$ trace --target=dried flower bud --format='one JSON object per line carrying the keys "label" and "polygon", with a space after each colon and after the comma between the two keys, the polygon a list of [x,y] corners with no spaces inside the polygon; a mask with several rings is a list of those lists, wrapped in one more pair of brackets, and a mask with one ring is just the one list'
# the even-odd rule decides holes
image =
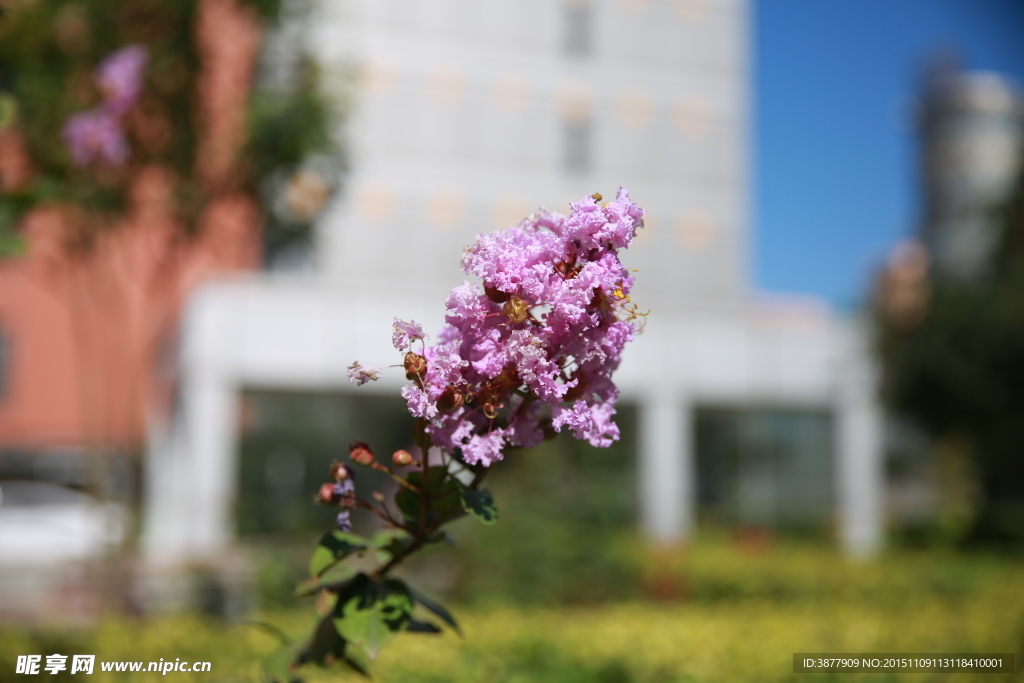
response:
{"label": "dried flower bud", "polygon": [[457,387],[449,385],[443,392],[437,401],[437,408],[441,411],[450,411],[459,408],[464,403],[464,397],[461,391]]}
{"label": "dried flower bud", "polygon": [[349,455],[353,462],[365,466],[369,466],[374,460],[374,456],[368,445],[364,442],[355,442],[350,446]]}
{"label": "dried flower bud", "polygon": [[509,365],[504,367],[500,373],[490,381],[489,385],[497,392],[503,392],[519,386],[523,383],[514,365]]}
{"label": "dried flower bud", "polygon": [[591,194],[592,199],[596,202],[600,202],[604,199],[601,193],[596,192]]}
{"label": "dried flower bud", "polygon": [[484,290],[487,298],[496,303],[505,303],[508,299],[508,294],[494,287],[489,287],[485,285]]}
{"label": "dried flower bud", "polygon": [[395,465],[401,467],[407,466],[413,462],[413,457],[407,450],[398,450],[393,453],[392,460]]}
{"label": "dried flower bud", "polygon": [[427,367],[426,359],[422,356],[413,352],[407,352],[404,358],[404,367],[406,371],[406,375],[407,379],[413,379],[416,377],[421,377],[426,373]]}
{"label": "dried flower bud", "polygon": [[381,377],[381,368],[360,365],[358,361],[356,361],[348,367],[348,377],[349,381],[357,386],[361,386],[370,381],[375,381]]}
{"label": "dried flower bud", "polygon": [[529,313],[529,306],[524,300],[517,296],[513,295],[503,304],[502,311],[504,315],[508,318],[511,323],[520,323],[527,320]]}

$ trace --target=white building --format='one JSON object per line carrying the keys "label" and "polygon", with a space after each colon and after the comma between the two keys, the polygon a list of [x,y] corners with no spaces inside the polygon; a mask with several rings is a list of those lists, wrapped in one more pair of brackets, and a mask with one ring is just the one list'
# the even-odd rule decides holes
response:
{"label": "white building", "polygon": [[[336,83],[354,83],[353,112],[344,135],[352,152],[352,170],[339,202],[321,221],[314,269],[303,275],[272,275],[220,283],[198,292],[186,313],[180,353],[180,411],[172,424],[154,427],[149,454],[145,547],[152,562],[182,562],[212,557],[233,534],[232,505],[237,485],[237,393],[246,386],[351,390],[344,369],[354,360],[383,365],[391,361],[390,322],[396,316],[440,328],[447,291],[465,278],[458,268],[463,246],[482,233],[514,223],[540,205],[559,211],[592,191],[612,195],[620,184],[649,212],[644,230],[623,261],[639,270],[633,300],[651,311],[646,331],[629,349],[617,378],[626,400],[640,410],[639,476],[642,526],[652,538],[668,542],[684,540],[693,532],[697,498],[695,408],[702,406],[803,406],[833,415],[832,443],[819,457],[835,459],[833,484],[842,543],[851,554],[872,553],[880,545],[882,488],[881,438],[873,375],[859,330],[817,301],[756,297],[749,286],[749,6],[739,0],[335,0],[318,25],[317,46]],[[359,391],[398,391],[397,374]]]}

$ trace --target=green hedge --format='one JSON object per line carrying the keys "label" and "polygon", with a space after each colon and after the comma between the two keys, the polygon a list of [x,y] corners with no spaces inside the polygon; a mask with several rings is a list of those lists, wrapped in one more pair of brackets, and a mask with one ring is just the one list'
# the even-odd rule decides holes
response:
{"label": "green hedge", "polygon": [[[376,680],[392,683],[578,683],[633,683],[791,681],[793,652],[1016,652],[1019,667],[1024,658],[1024,584],[1018,559],[902,552],[868,564],[852,563],[821,547],[795,545],[750,546],[718,541],[699,544],[686,553],[649,553],[635,546],[638,580],[633,589],[640,595],[674,582],[676,598],[663,602],[638,599],[598,605],[531,605],[496,604],[454,607],[467,637],[403,635],[395,646],[385,651],[374,667]],[[96,654],[99,660],[199,660],[212,662],[211,673],[154,675],[94,674],[92,681],[259,681],[259,659],[275,647],[275,640],[258,628],[183,616],[138,621],[111,618],[94,628],[74,630],[0,628],[0,680],[12,679],[17,654]],[[874,674],[871,681],[1023,681],[1024,673],[1008,674]],[[264,615],[267,620],[295,633],[308,625],[311,603],[302,608]],[[358,680],[345,672],[314,670],[311,680]],[[815,675],[809,681],[863,680],[863,674]]]}

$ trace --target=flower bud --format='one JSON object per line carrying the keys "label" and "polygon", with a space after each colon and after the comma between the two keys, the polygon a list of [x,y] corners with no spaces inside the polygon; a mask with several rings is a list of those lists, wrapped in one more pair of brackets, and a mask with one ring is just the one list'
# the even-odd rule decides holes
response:
{"label": "flower bud", "polygon": [[437,406],[438,410],[445,412],[459,408],[464,403],[464,397],[461,391],[456,386],[448,386],[437,400]]}
{"label": "flower bud", "polygon": [[368,445],[364,442],[355,442],[350,446],[349,455],[353,462],[365,466],[369,466],[374,460],[374,456]]}
{"label": "flower bud", "polygon": [[336,460],[331,462],[330,471],[330,476],[337,481],[343,481],[352,478],[353,474],[351,470]]}
{"label": "flower bud", "polygon": [[404,356],[404,367],[406,371],[406,375],[407,379],[413,379],[417,377],[421,377],[426,373],[427,367],[426,359],[420,355],[410,351]]}
{"label": "flower bud", "polygon": [[413,462],[413,457],[407,450],[398,450],[393,453],[392,460],[395,465],[401,467],[407,466]]}
{"label": "flower bud", "polygon": [[335,492],[335,487],[338,485],[334,483],[323,483],[320,488],[317,495],[317,501],[327,504],[334,503],[336,499]]}

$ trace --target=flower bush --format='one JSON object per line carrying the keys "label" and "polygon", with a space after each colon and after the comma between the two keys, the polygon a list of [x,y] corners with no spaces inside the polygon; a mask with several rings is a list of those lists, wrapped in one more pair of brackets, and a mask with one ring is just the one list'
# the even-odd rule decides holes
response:
{"label": "flower bush", "polygon": [[[492,495],[480,486],[490,470],[512,448],[530,448],[566,428],[577,438],[603,448],[620,437],[613,419],[618,391],[611,379],[625,345],[633,338],[642,315],[628,297],[634,278],[619,260],[618,251],[630,245],[645,213],[622,188],[610,203],[596,193],[572,205],[568,216],[541,210],[514,227],[481,236],[464,254],[462,269],[482,282],[455,286],[446,303],[446,323],[431,347],[420,324],[395,319],[392,339],[409,383],[401,391],[414,422],[415,454],[399,449],[386,464],[378,462],[369,444],[358,442],[350,447],[351,465],[332,463],[329,482],[320,487],[317,501],[338,507],[337,529],[324,534],[312,557],[309,580],[299,587],[301,593],[319,596],[320,618],[309,638],[285,645],[268,660],[268,672],[280,680],[291,680],[298,665],[343,662],[365,674],[367,662],[400,632],[438,633],[442,624],[459,630],[451,612],[391,574],[394,567],[426,545],[447,541],[444,525],[466,514],[492,526],[499,516]],[[357,492],[354,465],[386,472],[399,486],[392,502],[376,491],[371,502]],[[385,527],[370,539],[352,533],[351,511],[358,508],[374,513]],[[358,386],[379,378],[384,370],[354,362],[349,368],[349,380]]]}

